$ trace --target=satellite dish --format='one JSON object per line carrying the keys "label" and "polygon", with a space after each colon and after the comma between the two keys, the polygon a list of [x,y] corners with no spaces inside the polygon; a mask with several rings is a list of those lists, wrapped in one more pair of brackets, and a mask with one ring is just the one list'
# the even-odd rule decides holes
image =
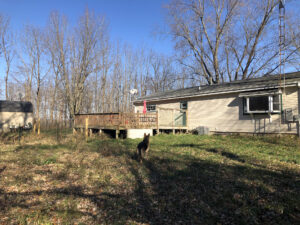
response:
{"label": "satellite dish", "polygon": [[138,90],[137,92],[137,89],[131,89],[130,92],[130,94],[135,95],[133,94],[137,94]]}

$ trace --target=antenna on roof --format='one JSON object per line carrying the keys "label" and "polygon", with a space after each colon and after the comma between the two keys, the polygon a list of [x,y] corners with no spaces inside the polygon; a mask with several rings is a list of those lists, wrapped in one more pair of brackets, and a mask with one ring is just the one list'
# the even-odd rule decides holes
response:
{"label": "antenna on roof", "polygon": [[[285,93],[285,70],[284,72],[285,66],[285,0],[279,0],[279,90],[281,93],[282,85],[282,75],[283,77],[283,93]],[[282,98],[282,94],[281,96],[281,101],[280,108],[281,106],[280,113],[279,131],[279,135],[281,132],[282,112],[282,105],[283,103]]]}
{"label": "antenna on roof", "polygon": [[281,81],[283,76],[283,88],[285,88],[285,47],[285,0],[280,0],[279,3],[279,85],[281,89],[282,84]]}

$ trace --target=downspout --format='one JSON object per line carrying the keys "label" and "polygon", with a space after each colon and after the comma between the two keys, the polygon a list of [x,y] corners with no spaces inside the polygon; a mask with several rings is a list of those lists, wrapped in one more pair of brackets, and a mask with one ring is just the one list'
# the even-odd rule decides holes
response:
{"label": "downspout", "polygon": [[280,95],[281,101],[281,113],[283,113],[283,99],[282,94]]}

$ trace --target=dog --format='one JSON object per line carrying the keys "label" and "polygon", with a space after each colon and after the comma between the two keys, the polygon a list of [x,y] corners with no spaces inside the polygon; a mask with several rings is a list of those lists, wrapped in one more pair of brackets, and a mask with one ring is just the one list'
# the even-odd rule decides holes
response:
{"label": "dog", "polygon": [[150,138],[150,132],[147,136],[146,133],[144,133],[144,137],[143,141],[139,143],[137,147],[137,151],[138,161],[141,163],[143,159],[147,154],[148,150],[149,152]]}

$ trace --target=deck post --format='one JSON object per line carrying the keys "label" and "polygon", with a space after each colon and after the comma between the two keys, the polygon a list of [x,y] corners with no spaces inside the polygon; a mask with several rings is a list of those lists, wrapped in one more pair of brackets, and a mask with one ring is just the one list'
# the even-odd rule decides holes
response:
{"label": "deck post", "polygon": [[88,139],[88,132],[89,134],[88,126],[89,120],[87,116],[85,123],[85,130],[86,142]]}
{"label": "deck post", "polygon": [[157,135],[159,132],[159,124],[158,120],[159,116],[158,114],[158,110],[157,108],[156,115],[156,121]]}
{"label": "deck post", "polygon": [[100,137],[102,133],[102,129],[99,129],[99,135]]}
{"label": "deck post", "polygon": [[119,111],[118,120],[119,120],[118,123],[118,127],[120,130],[121,123],[121,119],[122,117],[120,112]]}
{"label": "deck post", "polygon": [[38,135],[40,135],[40,129],[41,125],[40,124],[40,118],[38,118],[38,128],[37,126],[38,131]]}
{"label": "deck post", "polygon": [[298,121],[296,122],[297,134],[298,138],[300,138],[300,122]]}
{"label": "deck post", "polygon": [[186,127],[188,127],[188,110],[186,110]]}
{"label": "deck post", "polygon": [[126,124],[126,119],[128,118],[128,114],[127,113],[123,113],[122,123],[125,128],[127,126],[129,122]]}
{"label": "deck post", "polygon": [[174,121],[175,123],[174,119],[175,121],[174,116],[174,110],[175,112],[174,108],[172,111],[172,127],[174,130]]}
{"label": "deck post", "polygon": [[33,124],[33,133],[36,133],[36,121],[34,121]]}
{"label": "deck post", "polygon": [[139,121],[140,119],[139,112],[137,112],[137,128],[139,128]]}
{"label": "deck post", "polygon": [[76,133],[75,123],[75,119],[74,118],[73,125],[73,135],[77,134]]}
{"label": "deck post", "polygon": [[120,138],[119,137],[119,135],[120,131],[118,130],[116,130],[116,139]]}

